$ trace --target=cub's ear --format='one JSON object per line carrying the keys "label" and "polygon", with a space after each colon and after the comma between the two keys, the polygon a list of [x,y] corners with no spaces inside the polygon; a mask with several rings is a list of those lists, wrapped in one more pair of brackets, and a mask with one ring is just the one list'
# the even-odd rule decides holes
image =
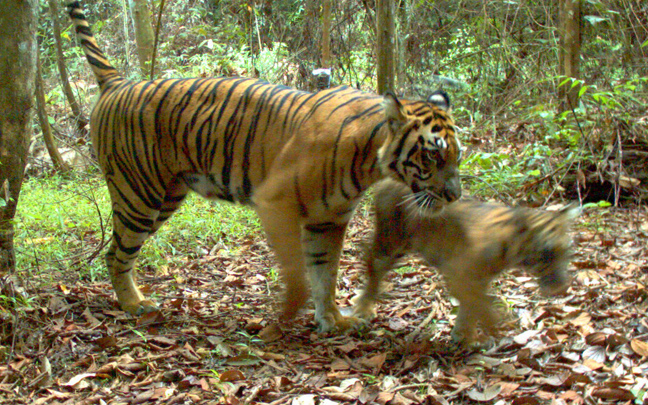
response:
{"label": "cub's ear", "polygon": [[384,97],[382,103],[384,110],[385,117],[392,129],[396,130],[408,121],[407,120],[406,111],[396,96],[392,92],[387,92]]}
{"label": "cub's ear", "polygon": [[557,211],[556,212],[556,216],[561,218],[568,222],[572,222],[580,215],[581,211],[579,206],[577,203],[571,202]]}
{"label": "cub's ear", "polygon": [[445,110],[449,111],[451,108],[451,104],[449,95],[445,91],[441,90],[437,90],[430,95],[427,100],[428,102],[433,104]]}

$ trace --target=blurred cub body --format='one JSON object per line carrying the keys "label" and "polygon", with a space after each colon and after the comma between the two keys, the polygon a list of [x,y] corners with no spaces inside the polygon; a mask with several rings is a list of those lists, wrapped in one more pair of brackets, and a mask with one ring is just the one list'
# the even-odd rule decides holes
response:
{"label": "blurred cub body", "polygon": [[444,208],[438,215],[428,216],[420,215],[415,205],[410,203],[412,199],[412,192],[392,181],[386,181],[378,185],[375,192],[376,221],[373,242],[367,253],[367,283],[364,291],[356,302],[355,315],[368,320],[375,316],[374,306],[381,281],[386,273],[394,267],[398,258],[407,253],[419,253],[432,265],[437,267],[447,283],[449,291],[460,303],[459,312],[452,333],[453,340],[468,343],[474,341],[476,322],[480,322],[484,331],[494,332],[498,320],[487,292],[491,282],[497,274],[510,267],[524,267],[538,277],[542,292],[546,295],[557,294],[567,289],[570,281],[566,271],[571,256],[570,249],[571,242],[567,232],[576,211],[573,207],[553,212],[518,207],[512,208],[501,205],[471,201],[458,201]]}

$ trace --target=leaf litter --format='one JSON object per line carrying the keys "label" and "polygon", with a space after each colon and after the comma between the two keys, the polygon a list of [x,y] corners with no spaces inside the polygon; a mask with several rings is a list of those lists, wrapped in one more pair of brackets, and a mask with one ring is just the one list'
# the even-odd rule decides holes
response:
{"label": "leaf litter", "polygon": [[[275,277],[277,266],[263,239],[242,241],[244,252],[235,256],[214,248],[159,276],[146,268],[140,270],[146,293],[161,302],[161,311],[134,318],[117,308],[109,283],[82,284],[66,282],[15,292],[31,298],[29,305],[12,309],[5,300],[0,305],[0,403],[5,404],[387,404],[452,404],[475,403],[516,404],[567,404],[648,403],[648,278],[646,217],[645,207],[627,211],[585,212],[573,229],[575,256],[571,269],[575,282],[564,297],[540,298],[534,280],[516,269],[494,282],[494,290],[509,315],[501,334],[491,339],[485,349],[455,347],[448,337],[457,311],[437,273],[415,257],[408,258],[403,270],[391,273],[377,317],[367,329],[325,337],[315,333],[311,307],[291,323],[279,322],[275,316],[281,300],[281,284]],[[358,214],[351,225],[341,264],[338,304],[346,308],[362,283],[361,247],[370,232],[370,217]]]}

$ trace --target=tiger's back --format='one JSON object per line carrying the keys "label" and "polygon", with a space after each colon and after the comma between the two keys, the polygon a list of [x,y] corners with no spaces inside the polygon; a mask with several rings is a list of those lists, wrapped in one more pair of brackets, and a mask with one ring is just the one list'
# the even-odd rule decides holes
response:
{"label": "tiger's back", "polygon": [[[128,177],[136,176],[138,185],[150,184],[151,205],[160,204],[166,187],[177,176],[188,176],[197,191],[205,197],[248,204],[257,188],[295,161],[302,161],[304,166],[292,170],[313,170],[322,172],[317,181],[325,183],[326,195],[304,196],[304,204],[320,201],[324,204],[335,205],[336,191],[354,198],[379,176],[376,160],[376,148],[366,142],[358,145],[367,152],[349,157],[349,138],[332,136],[358,125],[380,126],[382,121],[382,98],[345,87],[341,87],[313,94],[253,79],[237,78],[212,78],[208,79],[173,79],[134,83],[126,81],[114,83],[103,91],[91,117],[93,143],[104,172],[120,174],[119,166],[133,166],[132,162],[144,158],[161,164],[137,167],[138,171],[128,171]],[[367,178],[349,178],[351,183],[336,184],[336,174],[355,170],[351,167],[340,167],[340,163],[366,167]],[[323,162],[324,166],[308,165],[316,157],[329,153],[333,146],[338,151]],[[346,109],[333,109],[341,103],[347,103]],[[306,191],[316,189],[306,184],[300,188]],[[348,116],[351,111],[357,123]],[[381,142],[379,138],[368,142]],[[320,115],[319,110],[329,112]]]}

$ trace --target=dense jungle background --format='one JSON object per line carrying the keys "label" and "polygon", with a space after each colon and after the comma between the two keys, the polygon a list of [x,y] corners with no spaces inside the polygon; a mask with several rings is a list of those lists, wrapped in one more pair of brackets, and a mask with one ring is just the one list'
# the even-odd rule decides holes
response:
{"label": "dense jungle background", "polygon": [[[0,292],[0,404],[138,404],[142,403],[305,404],[455,404],[474,403],[521,404],[648,403],[648,262],[647,258],[648,138],[648,3],[642,0],[551,0],[547,1],[407,0],[274,1],[260,0],[89,0],[83,5],[98,42],[116,68],[132,80],[175,77],[248,76],[315,92],[323,83],[312,71],[330,67],[330,85],[347,85],[371,92],[382,92],[378,60],[390,59],[386,86],[402,97],[423,98],[439,87],[449,93],[465,152],[461,172],[466,196],[552,210],[574,201],[582,208],[572,232],[574,242],[573,285],[565,296],[541,298],[534,279],[522,271],[512,270],[497,280],[492,289],[509,318],[502,333],[481,349],[457,348],[449,339],[458,304],[447,293],[437,273],[417,257],[408,257],[390,277],[376,319],[367,330],[333,336],[316,335],[310,308],[291,325],[278,325],[275,312],[281,295],[279,272],[254,213],[247,208],[192,198],[145,247],[137,265],[143,289],[163,306],[161,312],[137,318],[118,310],[102,259],[111,234],[109,198],[89,145],[87,119],[99,89],[70,28],[63,1],[41,0],[39,22],[38,114],[34,115],[27,167],[15,219],[16,271]],[[348,229],[339,279],[339,303],[346,307],[363,283],[362,246],[372,231],[371,192]],[[386,17],[394,26],[394,47],[385,48],[379,28]]]}

